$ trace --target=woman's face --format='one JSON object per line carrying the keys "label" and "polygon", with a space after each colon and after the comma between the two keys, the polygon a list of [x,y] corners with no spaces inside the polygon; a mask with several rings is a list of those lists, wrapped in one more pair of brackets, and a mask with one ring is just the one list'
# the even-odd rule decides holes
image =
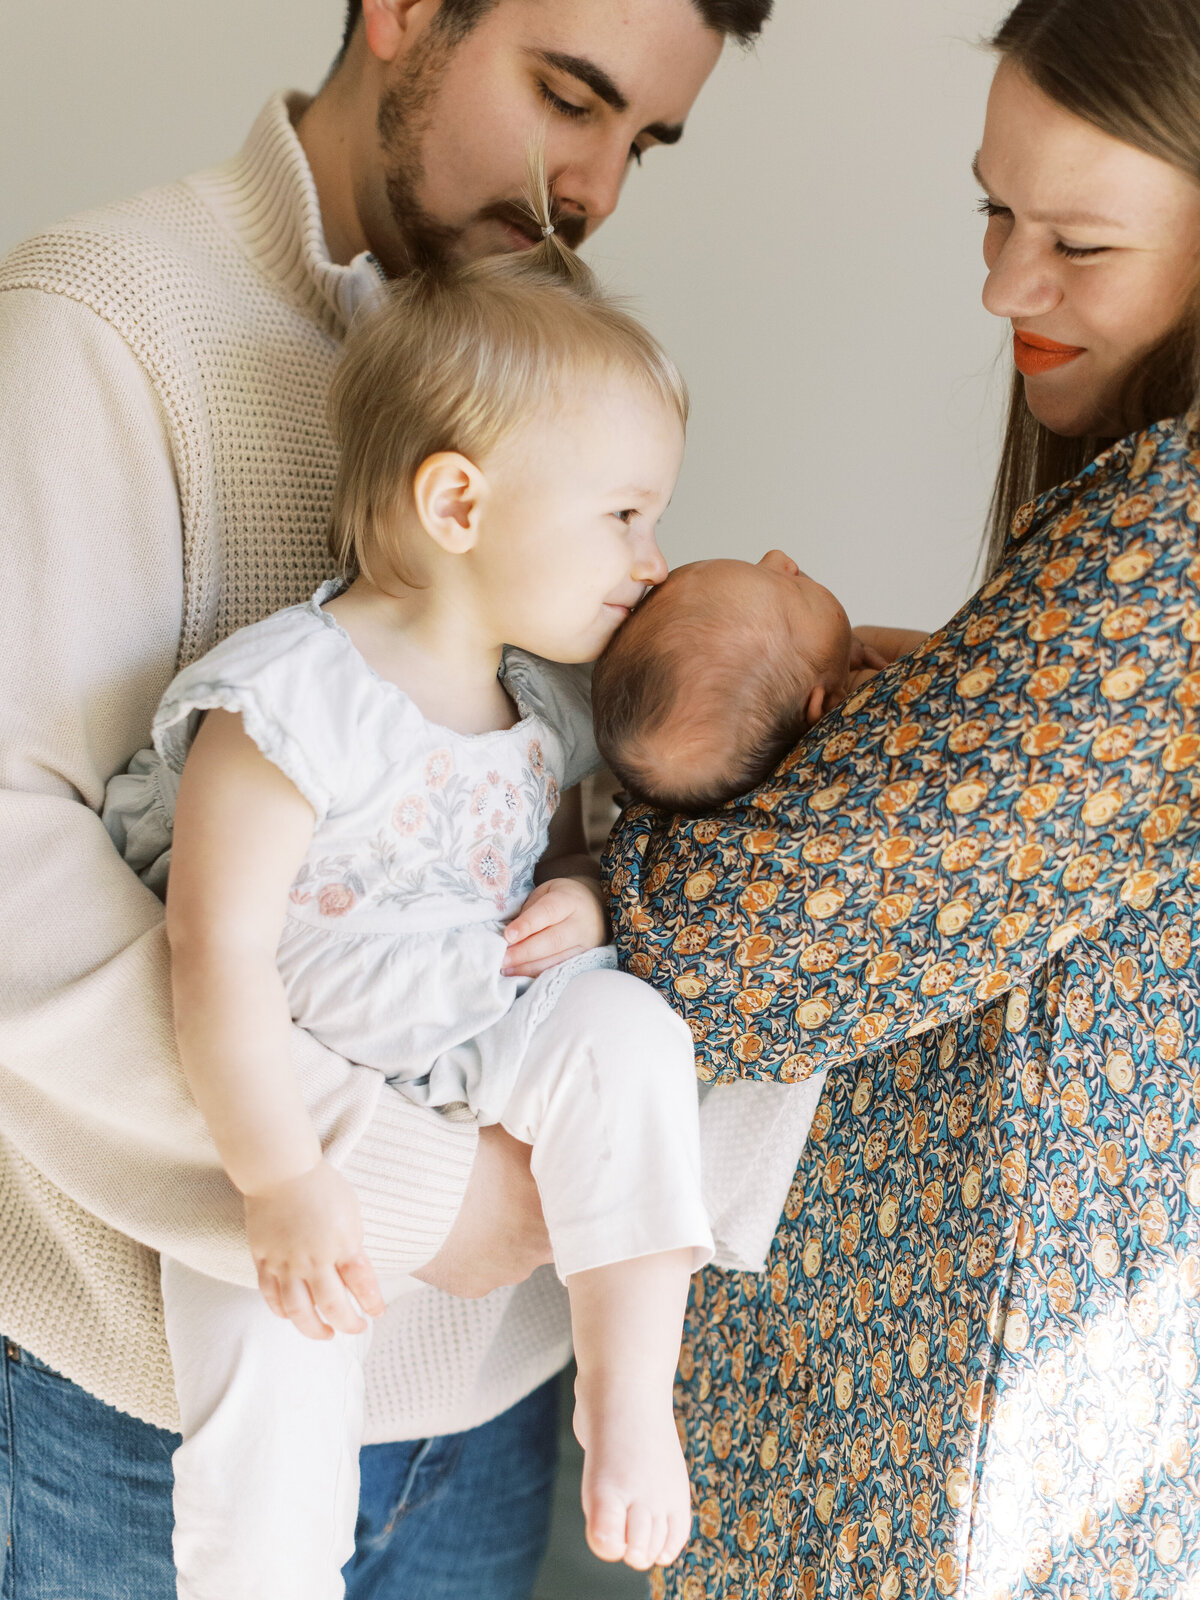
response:
{"label": "woman's face", "polygon": [[984,245],[988,276],[983,295],[985,308],[1013,324],[1015,357],[1032,414],[1052,432],[1067,436],[1122,434],[1146,419],[1122,419],[1117,413],[1121,386],[1141,358],[1180,320],[1200,273],[1200,185],[1178,169],[1107,134],[1057,105],[1010,63],[1003,62],[994,81],[975,173],[985,191],[988,221]]}

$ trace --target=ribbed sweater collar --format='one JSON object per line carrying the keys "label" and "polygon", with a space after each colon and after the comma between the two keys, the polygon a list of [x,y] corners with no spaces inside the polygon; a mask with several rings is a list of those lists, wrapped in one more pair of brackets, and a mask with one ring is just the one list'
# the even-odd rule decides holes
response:
{"label": "ribbed sweater collar", "polygon": [[225,165],[192,179],[192,184],[227,227],[233,231],[254,263],[288,298],[307,306],[324,323],[331,317],[340,335],[364,299],[375,298],[382,279],[373,257],[364,252],[345,267],[331,261],[325,241],[318,197],[310,167],[292,123],[306,105],[305,96],[279,94],[272,97],[258,116],[239,155]]}

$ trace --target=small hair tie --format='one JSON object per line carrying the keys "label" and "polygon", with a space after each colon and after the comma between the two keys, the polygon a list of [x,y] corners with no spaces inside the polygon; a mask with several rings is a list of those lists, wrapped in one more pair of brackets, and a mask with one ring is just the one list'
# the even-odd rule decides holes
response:
{"label": "small hair tie", "polygon": [[544,238],[548,238],[557,232],[555,225],[551,224],[542,227],[541,231]]}

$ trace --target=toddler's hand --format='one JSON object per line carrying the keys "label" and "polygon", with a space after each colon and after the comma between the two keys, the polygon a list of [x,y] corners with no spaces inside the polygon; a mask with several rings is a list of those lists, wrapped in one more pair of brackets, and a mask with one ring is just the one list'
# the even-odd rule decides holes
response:
{"label": "toddler's hand", "polygon": [[299,1332],[312,1339],[331,1339],[334,1330],[358,1334],[367,1328],[349,1296],[371,1317],[382,1315],[384,1307],[376,1276],[362,1248],[362,1228],[357,1199],[349,1182],[323,1159],[310,1171],[244,1198],[247,1233],[261,1291],[270,1309],[278,1316],[292,1321]]}
{"label": "toddler's hand", "polygon": [[573,956],[606,943],[610,935],[600,882],[589,878],[559,878],[549,880],[535,888],[504,933],[508,946],[502,970],[506,976],[532,977]]}

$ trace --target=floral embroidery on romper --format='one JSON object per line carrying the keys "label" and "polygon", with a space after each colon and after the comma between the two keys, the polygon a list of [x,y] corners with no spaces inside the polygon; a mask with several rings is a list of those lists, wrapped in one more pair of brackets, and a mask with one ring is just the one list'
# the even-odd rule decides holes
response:
{"label": "floral embroidery on romper", "polygon": [[343,917],[361,901],[402,910],[443,895],[488,896],[501,916],[508,912],[515,886],[532,884],[533,872],[544,851],[548,827],[560,800],[555,777],[546,773],[540,743],[531,739],[526,746],[526,763],[513,781],[490,769],[479,783],[475,774],[458,772],[452,750],[436,749],[424,763],[422,791],[404,794],[391,809],[388,828],[375,835],[362,855],[310,855],[298,873],[288,896],[296,906],[313,905],[323,918]]}

